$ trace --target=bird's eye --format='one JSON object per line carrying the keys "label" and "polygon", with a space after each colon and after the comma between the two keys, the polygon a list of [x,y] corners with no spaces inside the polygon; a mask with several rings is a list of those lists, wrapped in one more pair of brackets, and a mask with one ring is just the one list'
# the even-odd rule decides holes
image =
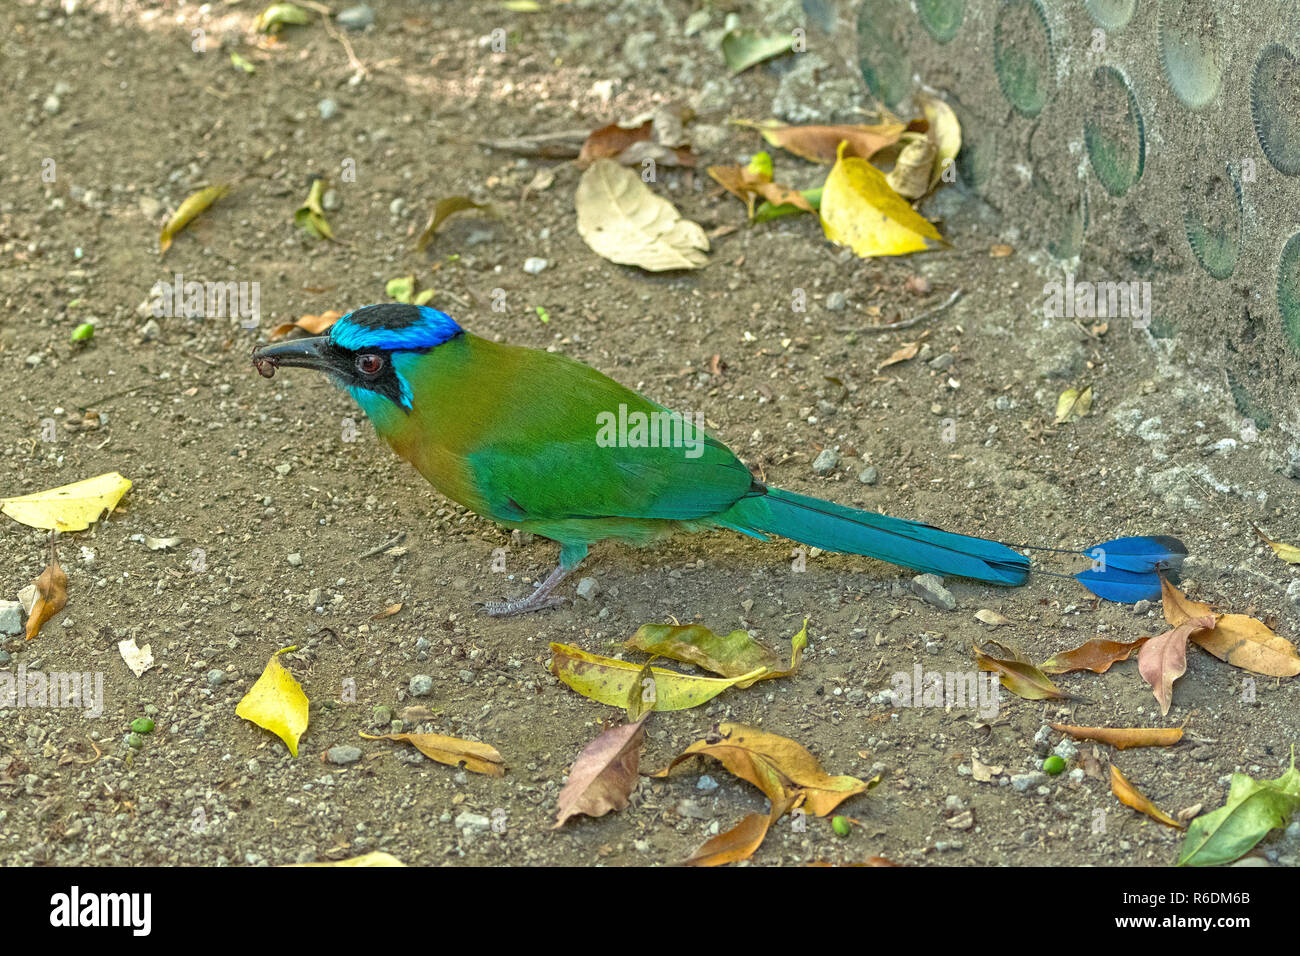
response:
{"label": "bird's eye", "polygon": [[364,353],[357,356],[355,364],[358,371],[365,375],[370,376],[378,374],[384,367],[384,358],[378,354],[372,353]]}

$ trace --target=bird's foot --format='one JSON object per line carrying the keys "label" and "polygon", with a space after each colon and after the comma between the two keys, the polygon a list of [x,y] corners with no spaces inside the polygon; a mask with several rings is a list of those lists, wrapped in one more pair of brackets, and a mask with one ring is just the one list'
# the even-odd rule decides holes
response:
{"label": "bird's foot", "polygon": [[540,584],[532,594],[525,598],[506,601],[490,601],[483,604],[484,612],[490,616],[499,617],[511,616],[554,607],[564,603],[565,599],[551,593],[570,570],[560,565]]}

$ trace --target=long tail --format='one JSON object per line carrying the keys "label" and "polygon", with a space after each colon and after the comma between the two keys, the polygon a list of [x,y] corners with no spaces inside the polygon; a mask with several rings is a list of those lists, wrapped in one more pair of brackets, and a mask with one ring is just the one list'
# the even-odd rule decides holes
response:
{"label": "long tail", "polygon": [[[716,519],[717,524],[760,538],[768,534],[780,535],[823,550],[859,554],[925,572],[964,577],[997,585],[1014,586],[1023,585],[1032,569],[1030,559],[1002,542],[949,532],[918,522],[852,508],[755,483],[753,491]],[[1124,604],[1161,596],[1160,574],[1176,572],[1187,552],[1180,540],[1167,536],[1121,537],[1075,553],[1092,558],[1093,567],[1073,576],[1097,596]],[[1066,549],[1042,548],[1031,550],[1060,551]]]}

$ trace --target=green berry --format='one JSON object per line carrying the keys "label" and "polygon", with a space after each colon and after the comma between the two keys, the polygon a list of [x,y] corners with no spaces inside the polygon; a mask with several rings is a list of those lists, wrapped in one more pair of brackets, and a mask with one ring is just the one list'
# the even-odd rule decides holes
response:
{"label": "green berry", "polygon": [[847,818],[843,816],[834,816],[831,822],[834,833],[841,837],[848,837],[851,831],[851,827]]}
{"label": "green berry", "polygon": [[155,728],[155,723],[150,717],[141,717],[133,720],[130,726],[132,732],[136,734],[147,734],[152,732]]}
{"label": "green berry", "polygon": [[1043,763],[1043,770],[1050,775],[1058,775],[1066,769],[1066,761],[1058,755],[1052,755],[1045,759]]}
{"label": "green berry", "polygon": [[90,341],[93,338],[95,327],[93,323],[86,322],[79,325],[75,328],[71,334],[71,341],[75,343],[82,343]]}

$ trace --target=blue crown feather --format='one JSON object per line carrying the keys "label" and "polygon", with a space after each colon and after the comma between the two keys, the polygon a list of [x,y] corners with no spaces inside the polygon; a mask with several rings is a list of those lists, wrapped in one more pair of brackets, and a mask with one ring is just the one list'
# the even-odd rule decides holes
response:
{"label": "blue crown feather", "polygon": [[339,347],[353,351],[368,349],[397,350],[419,350],[430,349],[442,344],[464,330],[448,315],[431,307],[397,303],[388,303],[360,308],[339,319],[331,328],[329,333],[331,341]]}

